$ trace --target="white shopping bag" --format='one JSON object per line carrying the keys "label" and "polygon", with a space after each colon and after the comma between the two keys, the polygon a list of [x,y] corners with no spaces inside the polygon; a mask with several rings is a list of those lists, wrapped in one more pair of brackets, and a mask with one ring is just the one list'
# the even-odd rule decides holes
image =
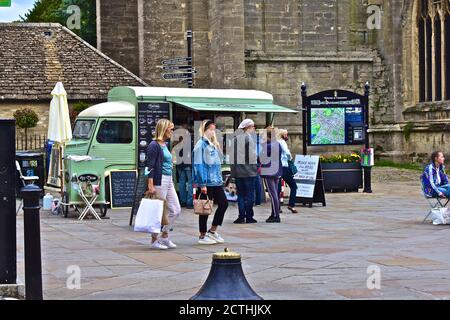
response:
{"label": "white shopping bag", "polygon": [[432,213],[431,217],[433,221],[433,225],[448,224],[450,224],[450,219],[448,211],[448,208],[434,208],[433,210],[432,208]]}
{"label": "white shopping bag", "polygon": [[160,233],[161,229],[161,222],[163,214],[164,206],[164,201],[157,199],[152,199],[142,198],[135,220],[134,231],[140,232],[155,233]]}

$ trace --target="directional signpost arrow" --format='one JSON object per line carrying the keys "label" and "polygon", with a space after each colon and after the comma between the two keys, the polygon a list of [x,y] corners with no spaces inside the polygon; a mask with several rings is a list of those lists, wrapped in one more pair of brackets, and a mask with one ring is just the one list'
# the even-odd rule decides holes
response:
{"label": "directional signpost arrow", "polygon": [[171,74],[163,74],[163,78],[167,80],[172,79],[192,79],[193,75],[192,73],[175,73]]}
{"label": "directional signpost arrow", "polygon": [[169,64],[177,64],[187,62],[191,62],[192,60],[192,58],[190,57],[178,57],[176,58],[164,60],[163,59],[162,64],[166,65]]}
{"label": "directional signpost arrow", "polygon": [[193,66],[185,65],[166,65],[161,67],[163,68],[161,69],[166,70],[190,70],[190,69],[194,70]]}

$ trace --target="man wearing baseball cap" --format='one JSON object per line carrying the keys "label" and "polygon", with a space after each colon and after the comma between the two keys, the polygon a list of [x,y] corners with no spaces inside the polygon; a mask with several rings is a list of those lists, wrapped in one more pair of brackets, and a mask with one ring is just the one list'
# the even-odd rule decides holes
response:
{"label": "man wearing baseball cap", "polygon": [[256,138],[254,121],[250,119],[245,119],[240,124],[233,140],[234,153],[231,159],[231,176],[235,178],[237,190],[238,198],[239,217],[233,223],[256,223],[257,221],[253,218],[254,214],[253,208],[255,197],[255,180],[257,176],[257,159]]}

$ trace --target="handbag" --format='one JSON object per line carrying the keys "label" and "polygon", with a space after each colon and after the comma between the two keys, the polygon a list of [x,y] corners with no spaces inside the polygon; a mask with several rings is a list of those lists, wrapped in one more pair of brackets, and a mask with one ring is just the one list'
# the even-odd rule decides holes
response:
{"label": "handbag", "polygon": [[292,160],[288,160],[288,165],[292,175],[295,175],[298,171],[298,170],[295,164]]}
{"label": "handbag", "polygon": [[165,201],[160,199],[156,199],[153,195],[151,198],[142,198],[136,217],[134,227],[134,231],[139,232],[156,233],[160,233],[161,229],[161,223],[163,215],[165,208]]}
{"label": "handbag", "polygon": [[206,195],[207,199],[202,199],[194,200],[194,213],[198,215],[209,215],[212,213],[213,207],[213,201],[209,199],[208,195]]}

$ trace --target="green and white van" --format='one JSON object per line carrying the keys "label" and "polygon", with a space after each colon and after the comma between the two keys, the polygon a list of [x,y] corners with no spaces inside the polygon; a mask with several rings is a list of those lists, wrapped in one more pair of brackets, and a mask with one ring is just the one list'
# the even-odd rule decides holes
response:
{"label": "green and white van", "polygon": [[266,115],[266,124],[272,124],[274,113],[296,113],[297,111],[273,103],[273,97],[270,93],[253,90],[172,88],[163,87],[115,87],[108,93],[108,102],[95,105],[81,112],[77,118],[73,132],[73,138],[66,147],[64,155],[87,155],[105,159],[106,188],[108,188],[108,180],[109,172],[113,170],[133,170],[139,168],[139,131],[138,110],[140,104],[163,105],[168,106],[167,116],[174,123],[176,128],[182,124],[193,125],[194,121],[200,121],[206,119],[211,119],[215,121],[219,130],[226,132],[234,131],[242,119],[262,113]]}

